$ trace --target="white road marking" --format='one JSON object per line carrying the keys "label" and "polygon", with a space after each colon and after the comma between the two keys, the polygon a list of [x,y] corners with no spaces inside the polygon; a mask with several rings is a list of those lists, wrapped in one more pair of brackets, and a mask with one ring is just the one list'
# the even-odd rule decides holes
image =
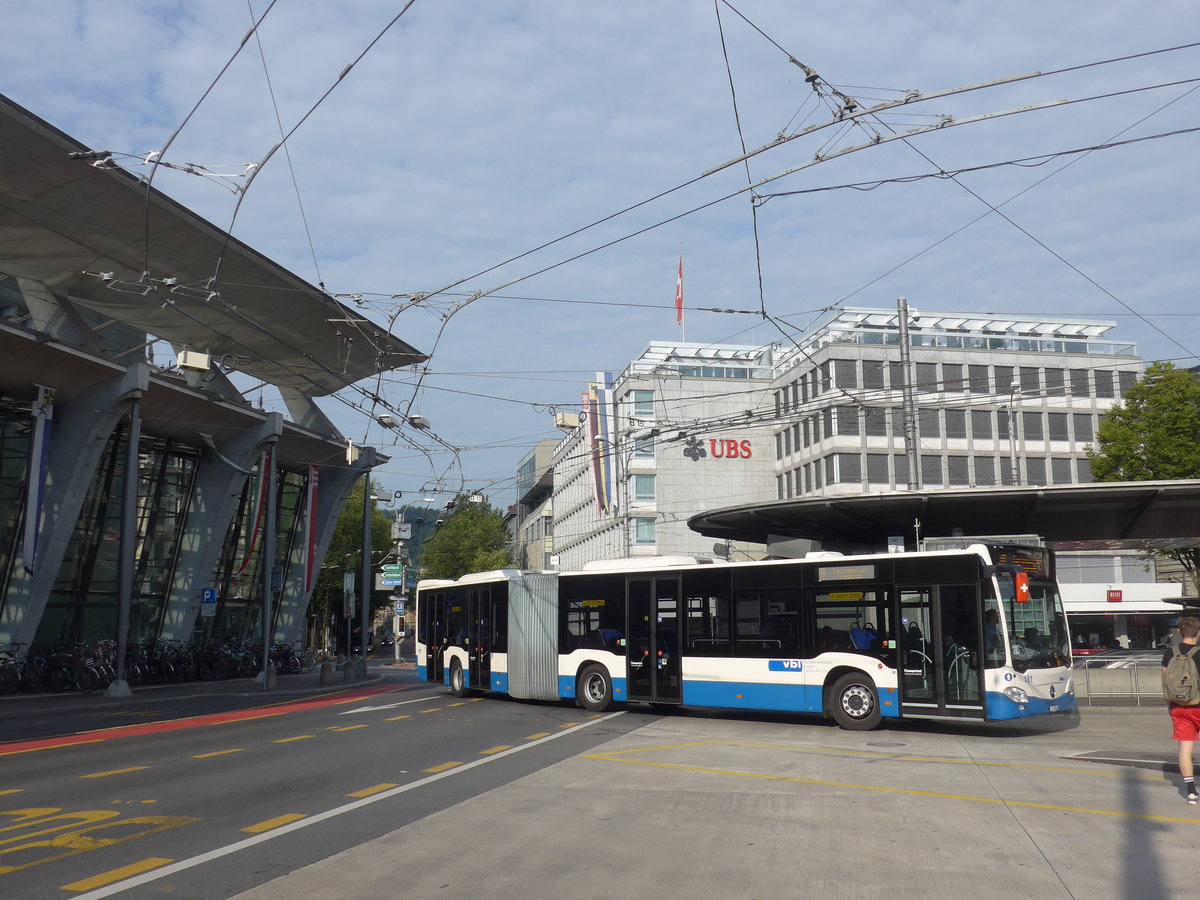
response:
{"label": "white road marking", "polygon": [[453,777],[479,766],[490,764],[500,759],[567,736],[577,734],[580,730],[625,714],[623,710],[599,718],[583,722],[577,727],[556,733],[456,767],[380,793],[339,806],[280,827],[151,871],[77,896],[72,900],[99,900],[221,858],[283,836],[310,826],[391,798],[448,777]]}
{"label": "white road marking", "polygon": [[434,695],[382,705],[360,707],[355,709],[342,711],[337,715],[343,715],[375,711],[387,710],[409,704],[421,702],[426,702],[434,699]]}

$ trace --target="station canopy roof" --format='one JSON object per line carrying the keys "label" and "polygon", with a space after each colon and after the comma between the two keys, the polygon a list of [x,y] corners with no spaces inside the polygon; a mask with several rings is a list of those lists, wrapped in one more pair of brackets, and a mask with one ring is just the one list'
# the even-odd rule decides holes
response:
{"label": "station canopy roof", "polygon": [[70,154],[91,154],[88,148],[0,94],[0,271],[38,283],[108,318],[134,326],[179,348],[205,353],[256,379],[309,396],[325,396],[370,375],[423,361],[427,356],[254,250],[121,168]]}
{"label": "station canopy roof", "polygon": [[688,519],[689,528],[705,536],[761,543],[796,538],[814,540],[826,545],[884,545],[889,536],[904,536],[911,541],[918,520],[921,538],[981,535],[1038,535],[1058,549],[1138,549],[1200,546],[1200,480],[1099,483],[1082,485],[990,488],[920,492],[896,492],[785,500],[725,508],[701,513]]}

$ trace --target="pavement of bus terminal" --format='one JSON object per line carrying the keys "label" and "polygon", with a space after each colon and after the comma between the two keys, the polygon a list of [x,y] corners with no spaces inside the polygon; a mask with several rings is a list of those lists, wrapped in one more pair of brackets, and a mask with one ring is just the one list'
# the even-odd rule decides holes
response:
{"label": "pavement of bus terminal", "polygon": [[592,749],[239,895],[242,900],[286,900],[342,895],[351,871],[355,896],[474,898],[844,898],[1168,898],[1194,895],[1200,870],[1200,810],[1183,799],[1167,711],[1157,706],[1085,707],[1071,716],[995,725],[906,722],[867,732],[851,732],[809,718],[686,711],[664,716],[632,709],[645,723]]}

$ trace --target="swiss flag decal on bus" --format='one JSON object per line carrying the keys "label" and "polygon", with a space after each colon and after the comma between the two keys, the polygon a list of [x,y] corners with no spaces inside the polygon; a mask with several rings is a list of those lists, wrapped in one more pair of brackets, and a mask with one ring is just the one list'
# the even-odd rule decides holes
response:
{"label": "swiss flag decal on bus", "polygon": [[1030,601],[1030,597],[1028,575],[1026,572],[1018,572],[1014,574],[1015,598],[1017,603],[1026,603]]}

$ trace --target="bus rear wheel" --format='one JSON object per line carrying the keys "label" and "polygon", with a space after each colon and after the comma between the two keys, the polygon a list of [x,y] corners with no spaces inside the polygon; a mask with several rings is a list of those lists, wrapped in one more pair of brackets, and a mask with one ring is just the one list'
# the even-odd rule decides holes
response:
{"label": "bus rear wheel", "polygon": [[456,697],[462,697],[466,692],[464,675],[461,664],[457,659],[451,661],[450,676],[450,691]]}
{"label": "bus rear wheel", "polygon": [[878,726],[882,718],[877,692],[869,677],[860,673],[848,673],[837,680],[831,689],[830,702],[832,717],[839,726],[848,730],[870,730]]}
{"label": "bus rear wheel", "polygon": [[590,664],[579,674],[577,694],[580,702],[584,709],[596,712],[603,712],[610,708],[613,702],[613,696],[611,679],[604,667],[597,664]]}

